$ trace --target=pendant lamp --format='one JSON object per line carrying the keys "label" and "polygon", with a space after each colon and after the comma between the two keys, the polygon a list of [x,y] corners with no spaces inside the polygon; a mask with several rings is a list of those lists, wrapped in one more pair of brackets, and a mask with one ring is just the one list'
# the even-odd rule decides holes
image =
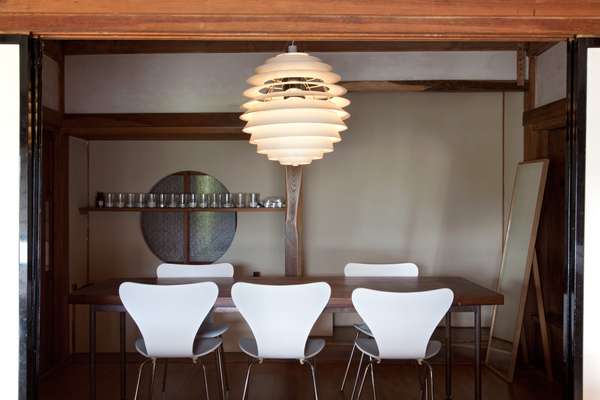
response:
{"label": "pendant lamp", "polygon": [[250,134],[250,143],[256,145],[258,154],[266,154],[269,160],[277,161],[281,164],[294,166],[310,164],[314,160],[323,158],[324,153],[333,152],[333,144],[341,140],[340,133],[348,128],[344,122],[350,115],[342,109],[351,103],[343,97],[347,89],[335,84],[341,80],[340,76],[332,72],[331,66],[308,54],[296,51],[296,46],[291,45],[287,52],[269,59],[255,70],[255,74],[246,81],[253,86],[244,92],[244,96],[251,99],[241,107],[246,111],[239,117],[247,123],[242,131]]}

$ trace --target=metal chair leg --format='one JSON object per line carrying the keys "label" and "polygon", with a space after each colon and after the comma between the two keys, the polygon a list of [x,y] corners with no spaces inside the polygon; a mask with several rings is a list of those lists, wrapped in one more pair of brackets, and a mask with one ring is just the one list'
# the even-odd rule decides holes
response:
{"label": "metal chair leg", "polygon": [[349,371],[356,346],[356,340],[358,339],[360,332],[357,331],[353,344],[353,345],[347,365],[345,371],[342,383],[339,391],[343,391],[347,377]]}
{"label": "metal chair leg", "polygon": [[152,359],[152,372],[150,384],[150,392],[149,396],[150,400],[152,400],[153,396],[153,392],[155,379],[156,367],[156,359]]}
{"label": "metal chair leg", "polygon": [[220,356],[221,360],[221,366],[222,364],[224,378],[225,388],[227,392],[229,391],[228,376],[225,359],[225,353],[224,346],[222,343],[221,348]]}
{"label": "metal chair leg", "polygon": [[374,372],[374,366],[373,361],[371,357],[369,357],[370,361],[370,365],[371,365],[370,369],[371,373],[370,372],[371,378],[372,387],[373,395],[373,400],[376,400],[377,396],[376,395],[375,381]]}
{"label": "metal chair leg", "polygon": [[164,364],[163,376],[162,387],[162,393],[164,394],[166,391],[167,371],[168,369],[168,359],[165,359]]}
{"label": "metal chair leg", "polygon": [[366,366],[362,377],[361,382],[357,396],[357,398],[355,399],[359,400],[361,396],[365,380],[368,372],[369,372],[369,368],[372,368],[372,362],[369,362]]}
{"label": "metal chair leg", "polygon": [[217,365],[218,379],[220,387],[221,393],[221,399],[224,400],[226,399],[223,371],[223,367],[221,355],[221,347],[219,347],[216,352],[215,355]]}
{"label": "metal chair leg", "polygon": [[434,388],[433,375],[433,371],[432,367],[428,362],[424,361],[423,362],[426,366],[428,370],[429,384],[428,390],[429,392],[429,396],[430,400],[434,400]]}
{"label": "metal chair leg", "polygon": [[245,382],[243,390],[242,400],[245,400],[246,398],[247,393],[248,389],[250,376],[252,367],[254,363],[252,362],[254,361],[250,361],[248,367],[247,371],[246,376]]}
{"label": "metal chair leg", "polygon": [[361,352],[361,357],[360,357],[357,371],[356,378],[354,383],[352,392],[350,400],[354,399],[354,395],[357,387],[358,381],[360,377],[360,374],[364,356],[364,353]]}
{"label": "metal chair leg", "polygon": [[206,367],[202,361],[200,359],[200,363],[203,371],[204,382],[205,386],[206,398],[207,400],[211,400],[210,399],[207,376]]}
{"label": "metal chair leg", "polygon": [[304,360],[305,363],[310,367],[313,383],[314,394],[315,400],[319,400],[316,378],[316,362],[312,363],[308,360]]}
{"label": "metal chair leg", "polygon": [[149,362],[152,360],[148,359],[141,363],[138,369],[138,374],[136,387],[134,396],[134,400],[137,400],[139,392],[139,390],[141,379],[141,375],[143,371],[143,367]]}

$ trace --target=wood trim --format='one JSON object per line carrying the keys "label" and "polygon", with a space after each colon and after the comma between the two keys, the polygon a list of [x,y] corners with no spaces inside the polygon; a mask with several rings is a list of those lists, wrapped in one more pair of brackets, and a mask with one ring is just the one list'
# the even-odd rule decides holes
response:
{"label": "wood trim", "polygon": [[302,166],[285,166],[286,202],[287,207],[286,211],[285,230],[285,275],[298,277],[303,276],[303,250],[302,227],[302,211],[303,207],[302,194]]}
{"label": "wood trim", "polygon": [[66,114],[63,123],[63,132],[67,135],[89,140],[248,140],[248,135],[242,132],[243,122],[239,118],[240,113],[161,113],[157,114],[150,113],[146,114]]}
{"label": "wood trim", "polygon": [[567,99],[565,98],[548,104],[546,105],[525,111],[523,115],[523,125],[527,128],[534,130],[546,130],[566,127],[567,121]]}
{"label": "wood trim", "polygon": [[346,81],[340,83],[350,92],[520,92],[526,90],[515,81],[477,80],[404,80],[402,81]]}
{"label": "wood trim", "polygon": [[[286,50],[289,41],[196,41],[192,40],[176,41],[152,40],[67,40],[62,42],[65,55],[116,54],[188,53],[231,53],[266,52],[282,52]],[[399,52],[422,51],[512,51],[523,47],[536,48],[555,45],[556,41],[528,43],[509,41],[442,41],[308,41],[304,42],[296,42],[299,51],[310,52]]]}
{"label": "wood trim", "polygon": [[60,131],[62,125],[63,119],[63,114],[59,111],[46,107],[42,107],[42,115],[43,125],[46,127],[50,127]]}
{"label": "wood trim", "polygon": [[[595,9],[589,13],[571,17],[563,16],[522,15],[486,16],[477,15],[467,16],[424,16],[396,14],[391,10],[382,10],[380,15],[374,14],[374,9],[362,10],[354,15],[342,14],[320,15],[316,9],[311,10],[314,15],[289,14],[289,10],[299,10],[296,4],[291,4],[287,14],[271,14],[272,10],[266,10],[262,13],[240,15],[235,13],[229,14],[210,13],[211,7],[207,7],[196,14],[191,14],[191,7],[186,6],[186,13],[181,14],[182,9],[144,13],[139,10],[126,11],[108,10],[100,12],[82,12],[83,5],[78,4],[64,12],[5,12],[0,15],[0,34],[31,34],[47,39],[175,39],[218,40],[423,40],[430,39],[439,41],[441,36],[446,40],[491,40],[500,38],[513,41],[524,41],[544,39],[563,40],[579,35],[600,35],[599,10]],[[210,4],[223,3],[233,3],[240,6],[239,2],[213,2]],[[301,8],[307,10],[312,8],[303,4]],[[160,2],[176,4],[180,2]],[[571,5],[572,10],[579,8]]]}

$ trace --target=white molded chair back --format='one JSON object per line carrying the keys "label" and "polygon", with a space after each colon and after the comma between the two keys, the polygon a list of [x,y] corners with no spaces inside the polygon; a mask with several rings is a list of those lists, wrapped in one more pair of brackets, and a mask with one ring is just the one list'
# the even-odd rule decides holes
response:
{"label": "white molded chair back", "polygon": [[425,357],[428,344],[435,329],[452,304],[454,295],[450,289],[441,289],[419,292],[402,293],[379,291],[362,288],[353,290],[352,297],[353,305],[362,319],[369,327],[377,344],[380,358],[385,359],[421,359]]}
{"label": "white molded chair back", "polygon": [[124,306],[139,328],[145,343],[147,354],[152,358],[182,358],[193,357],[193,346],[195,337],[202,323],[215,303],[218,293],[218,286],[212,282],[205,282],[181,285],[154,285],[125,282],[119,286],[119,295]]}
{"label": "white molded chair back", "polygon": [[417,265],[413,263],[385,264],[372,264],[348,263],[344,269],[344,275],[347,277],[416,277],[420,274]]}
{"label": "white molded chair back", "polygon": [[237,308],[250,327],[256,340],[259,358],[290,359],[304,359],[306,342],[313,326],[329,301],[331,290],[330,286],[324,282],[293,285],[263,285],[247,283],[237,283],[233,285],[231,292],[232,298]]}
{"label": "white molded chair back", "polygon": [[233,277],[234,273],[233,265],[229,263],[224,263],[204,265],[176,264],[162,263],[157,269],[156,273],[158,278],[224,278]]}

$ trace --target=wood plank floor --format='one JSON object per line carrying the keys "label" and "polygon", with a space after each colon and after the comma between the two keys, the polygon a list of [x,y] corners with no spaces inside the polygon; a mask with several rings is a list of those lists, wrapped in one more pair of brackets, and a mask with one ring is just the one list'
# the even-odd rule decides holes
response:
{"label": "wood plank floor", "polygon": [[[312,387],[309,369],[296,362],[266,362],[255,368],[249,394],[249,399],[288,399],[292,400],[312,399]],[[538,370],[520,369],[513,384],[508,384],[484,368],[483,375],[483,399],[490,400],[542,399],[551,400],[562,398],[562,389],[556,384],[548,383]],[[40,400],[76,400],[87,399],[88,381],[88,369],[84,358],[77,358],[48,375],[42,380]],[[157,379],[154,389],[154,399],[184,400],[205,398],[201,368],[186,360],[170,362],[166,394],[161,397],[160,377],[162,372],[162,365],[158,368]],[[409,364],[381,364],[375,370],[379,399],[419,399],[417,366]],[[317,366],[320,399],[350,399],[352,379],[347,385],[344,393],[338,392],[345,365],[344,361],[323,359]],[[97,371],[98,400],[119,399],[119,368],[114,359],[99,359]],[[244,357],[236,353],[228,355],[227,364],[230,386],[229,399],[240,399],[247,363]],[[466,400],[473,398],[473,368],[469,365],[457,365],[454,371],[454,399]],[[435,379],[435,399],[444,399],[444,366],[436,363],[434,367]],[[216,371],[213,357],[209,356],[207,363],[211,399],[219,399],[217,388]],[[133,398],[138,364],[132,360],[127,365],[128,399]],[[146,368],[145,378],[141,399],[147,399],[150,368]],[[365,387],[362,399],[371,399],[372,395],[369,387]]]}

